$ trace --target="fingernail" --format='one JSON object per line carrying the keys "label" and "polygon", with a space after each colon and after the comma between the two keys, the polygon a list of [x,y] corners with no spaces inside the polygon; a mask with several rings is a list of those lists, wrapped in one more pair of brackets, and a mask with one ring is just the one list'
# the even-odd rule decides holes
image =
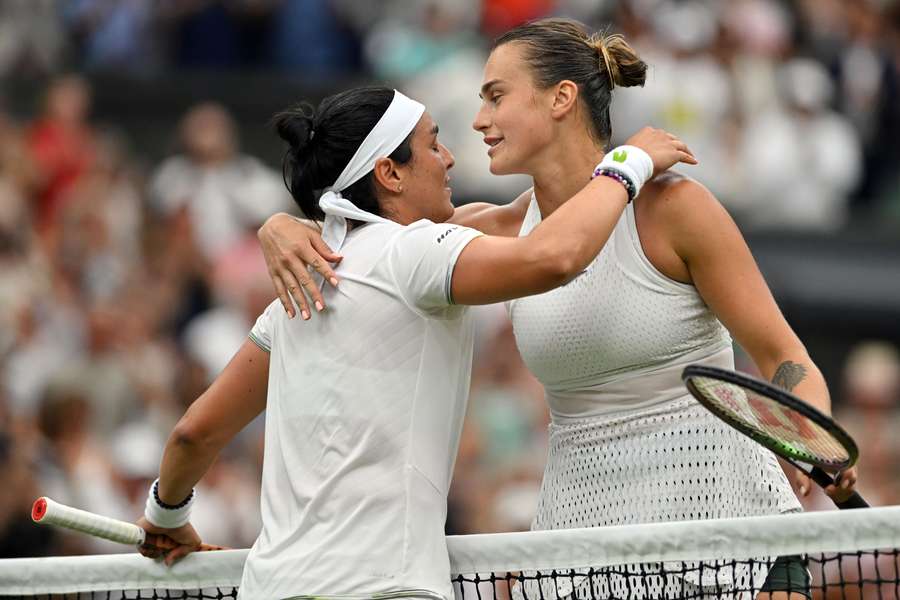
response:
{"label": "fingernail", "polygon": [[332,286],[337,287],[338,285],[338,281],[336,277],[331,277],[329,280]]}
{"label": "fingernail", "polygon": [[315,304],[317,311],[321,312],[324,308],[324,306],[319,300],[315,301]]}
{"label": "fingernail", "polygon": [[309,313],[305,310],[304,309],[301,313],[303,320],[308,320],[310,317]]}

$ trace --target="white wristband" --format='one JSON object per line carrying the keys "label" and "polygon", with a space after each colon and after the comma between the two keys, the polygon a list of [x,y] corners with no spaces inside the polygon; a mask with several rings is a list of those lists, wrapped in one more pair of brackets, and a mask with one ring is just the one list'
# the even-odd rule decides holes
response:
{"label": "white wristband", "polygon": [[603,171],[609,171],[617,173],[629,180],[634,185],[634,196],[638,195],[642,186],[653,176],[653,162],[649,154],[640,148],[629,145],[621,145],[606,153],[604,157],[595,170],[597,174]]}
{"label": "white wristband", "polygon": [[150,487],[145,507],[144,517],[153,525],[161,528],[172,529],[180,527],[186,524],[190,521],[190,512],[196,496],[196,492],[192,491],[191,495],[185,504],[178,508],[167,508],[160,505],[156,498],[155,489],[159,482],[158,478]]}

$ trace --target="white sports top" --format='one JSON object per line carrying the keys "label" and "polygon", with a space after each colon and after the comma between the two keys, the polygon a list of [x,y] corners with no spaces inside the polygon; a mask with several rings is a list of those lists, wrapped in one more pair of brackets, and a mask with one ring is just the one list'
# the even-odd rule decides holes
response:
{"label": "white sports top", "polygon": [[393,223],[372,223],[351,231],[342,250],[344,257],[336,272],[342,281],[337,289],[324,287],[327,310],[308,321],[290,320],[278,302],[273,302],[254,325],[250,338],[270,353],[261,508],[262,531],[248,555],[239,594],[241,598],[285,598],[302,595],[326,596],[365,595],[420,589],[450,597],[449,564],[444,535],[446,498],[463,421],[471,371],[473,331],[467,308],[453,305],[449,295],[451,274],[461,250],[480,233],[467,228],[422,220],[406,227]]}
{"label": "white sports top", "polygon": [[[551,410],[548,457],[532,529],[541,530],[764,515],[801,509],[774,455],[705,410],[686,390],[679,375],[686,364],[697,363],[733,369],[734,365],[730,336],[693,287],[663,276],[644,255],[636,229],[633,204],[629,204],[603,250],[583,274],[562,288],[508,303],[517,343],[526,364],[544,385]],[[723,590],[763,585],[767,572],[764,562],[752,568],[737,568],[721,581],[710,581],[691,575],[661,581],[605,575],[586,580],[578,587],[591,586],[596,597],[668,598],[688,592],[702,598],[707,589]],[[527,235],[541,220],[539,209],[533,197],[520,234]],[[590,590],[581,590],[577,597],[588,597]]]}
{"label": "white sports top", "polygon": [[[508,305],[519,349],[526,364],[544,386],[554,420],[588,417],[650,407],[686,395],[679,373],[684,365],[721,354],[720,366],[733,366],[730,335],[706,305],[694,286],[677,282],[661,274],[643,253],[635,224],[633,204],[629,204],[604,248],[584,272],[567,285],[545,293],[511,301]],[[526,235],[542,221],[538,205],[533,196],[519,235]]]}

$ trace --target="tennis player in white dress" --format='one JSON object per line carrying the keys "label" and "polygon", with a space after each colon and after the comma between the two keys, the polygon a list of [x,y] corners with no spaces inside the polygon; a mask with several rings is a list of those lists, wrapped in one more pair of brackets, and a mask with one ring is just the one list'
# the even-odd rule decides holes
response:
{"label": "tennis player in white dress", "polygon": [[[633,138],[634,146],[623,147],[629,158],[614,165],[602,163],[566,207],[524,238],[495,238],[463,226],[440,223],[454,213],[447,184],[454,157],[437,141],[437,127],[421,105],[388,88],[361,88],[324,99],[316,115],[299,108],[276,117],[279,134],[289,142],[288,169],[292,194],[305,212],[324,215],[324,240],[343,254],[339,288],[327,288],[328,310],[311,323],[290,319],[276,299],[258,319],[247,342],[206,393],[194,403],[173,431],[164,453],[159,478],[148,494],[145,516],[138,522],[151,534],[169,536],[181,545],[164,553],[151,541],[141,551],[171,562],[196,548],[200,539],[189,523],[194,486],[222,446],[263,409],[267,410],[262,489],[262,530],[247,559],[239,594],[242,599],[409,594],[431,598],[452,596],[444,531],[446,499],[468,394],[473,339],[472,322],[464,304],[490,303],[542,292],[572,280],[598,254],[629,198],[654,173],[679,161],[695,162],[683,143],[662,132],[646,129]],[[326,189],[318,200],[312,190]]]}

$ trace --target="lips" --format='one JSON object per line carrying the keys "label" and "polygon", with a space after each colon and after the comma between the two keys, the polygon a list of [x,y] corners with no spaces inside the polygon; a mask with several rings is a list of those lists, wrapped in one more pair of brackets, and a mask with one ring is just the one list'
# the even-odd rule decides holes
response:
{"label": "lips", "polygon": [[496,149],[504,141],[502,137],[488,136],[483,139],[485,143],[490,146],[488,153],[489,157],[493,155]]}

